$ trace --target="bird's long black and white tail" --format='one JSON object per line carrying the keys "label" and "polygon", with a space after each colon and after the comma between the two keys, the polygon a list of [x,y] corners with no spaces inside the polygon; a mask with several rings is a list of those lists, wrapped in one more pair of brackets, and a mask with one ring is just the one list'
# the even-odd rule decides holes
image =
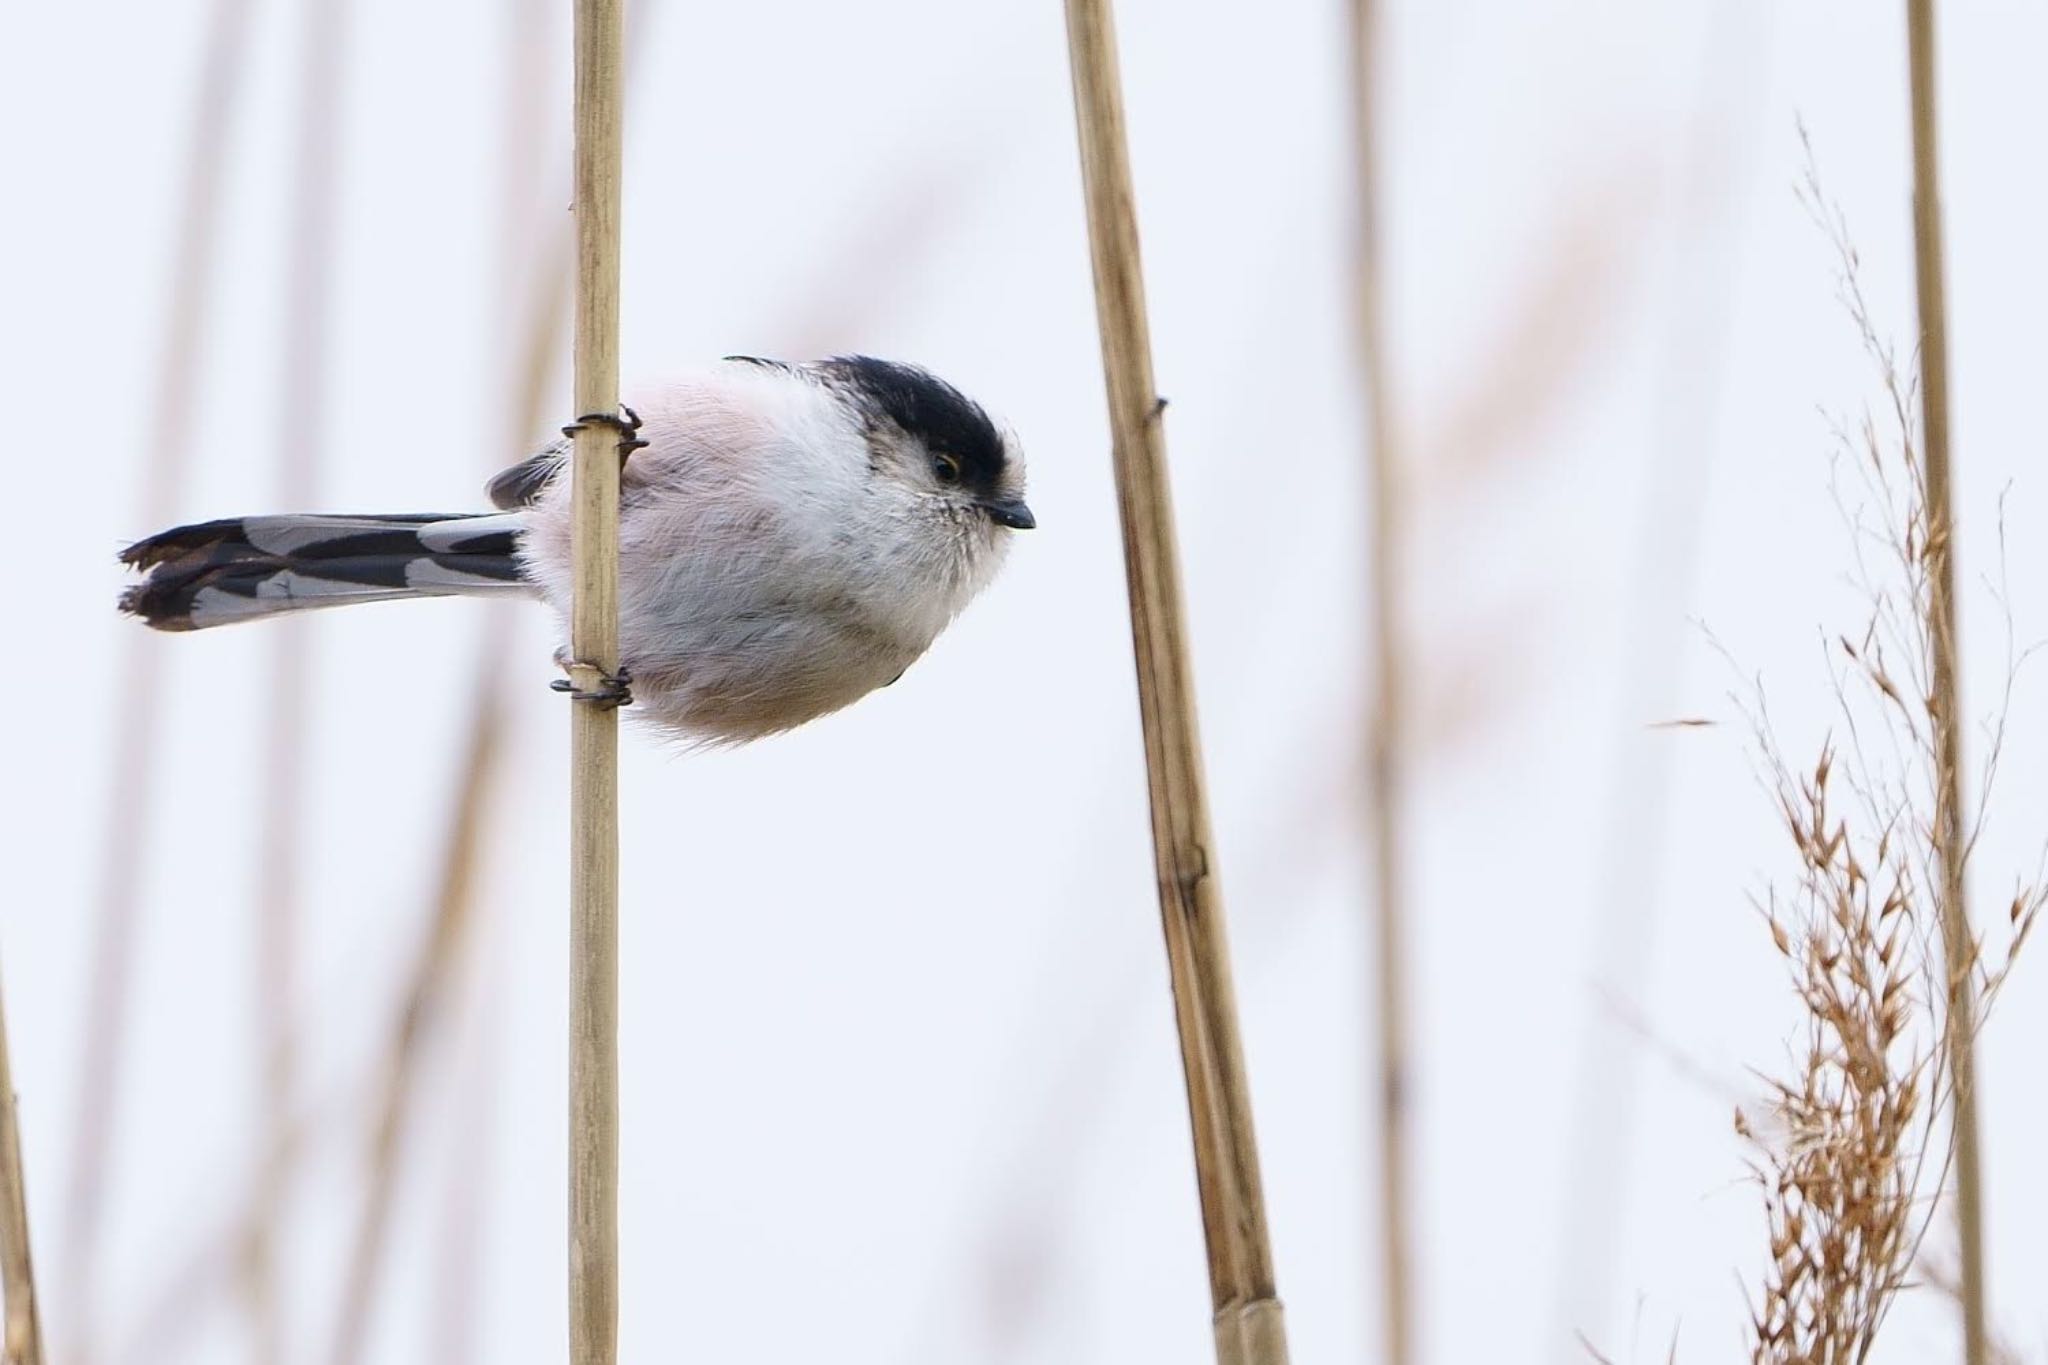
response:
{"label": "bird's long black and white tail", "polygon": [[227,519],[175,528],[136,543],[122,553],[121,560],[147,574],[122,595],[120,607],[158,630],[195,630],[293,611],[397,598],[530,592],[516,560],[517,514],[403,514],[374,516],[284,515]]}

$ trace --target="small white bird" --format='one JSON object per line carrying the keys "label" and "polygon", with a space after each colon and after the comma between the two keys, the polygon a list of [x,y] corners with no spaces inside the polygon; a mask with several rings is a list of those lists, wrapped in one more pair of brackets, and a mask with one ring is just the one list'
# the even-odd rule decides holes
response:
{"label": "small white bird", "polygon": [[[994,575],[1013,531],[1034,527],[1015,440],[958,390],[915,367],[852,355],[801,365],[739,357],[645,397],[635,419],[642,442],[622,468],[619,579],[621,670],[615,697],[635,700],[656,725],[695,742],[735,743],[794,728],[896,680]],[[123,594],[120,606],[159,630],[195,630],[291,611],[405,597],[538,594],[566,621],[570,607],[570,504],[566,438],[490,481],[495,514],[279,515],[222,520],[172,529],[132,545],[121,558],[147,575]]]}

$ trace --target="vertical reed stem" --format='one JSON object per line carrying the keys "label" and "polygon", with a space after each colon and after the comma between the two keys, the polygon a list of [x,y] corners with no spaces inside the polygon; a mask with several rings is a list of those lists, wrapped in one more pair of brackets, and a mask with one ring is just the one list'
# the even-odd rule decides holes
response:
{"label": "vertical reed stem", "polygon": [[1287,1358],[1282,1308],[1277,1296],[1204,787],[1165,457],[1161,403],[1155,391],[1114,35],[1108,0],[1067,0],[1066,11],[1097,305],[1110,414],[1147,767],[1157,881],[1185,1075],[1210,1278],[1219,1365],[1283,1365]]}
{"label": "vertical reed stem", "polygon": [[[277,1249],[291,1156],[289,1138],[297,1073],[296,1025],[299,934],[310,678],[307,622],[283,623],[271,638],[273,673],[260,791],[266,792],[259,843],[255,936],[257,941],[258,1068],[263,1105],[257,1201],[241,1266],[258,1365],[281,1365],[286,1358],[284,1315],[279,1303]],[[280,427],[292,434],[278,445],[280,507],[293,512],[313,506],[317,471],[326,447],[326,389],[342,73],[348,28],[343,0],[316,0],[306,8],[301,46],[295,189],[288,221],[287,301],[279,378]]]}
{"label": "vertical reed stem", "polygon": [[1404,526],[1401,485],[1385,345],[1385,308],[1379,227],[1377,8],[1373,0],[1352,0],[1354,143],[1357,176],[1356,241],[1357,338],[1364,392],[1369,408],[1368,460],[1372,499],[1371,590],[1374,627],[1375,705],[1369,718],[1367,764],[1370,839],[1374,868],[1374,918],[1377,977],[1378,1073],[1373,1099],[1380,1139],[1379,1226],[1382,1261],[1385,1365],[1408,1365],[1412,1354],[1407,1136],[1408,1116],[1406,983],[1403,942],[1404,886],[1400,832],[1402,777],[1399,737],[1403,711],[1403,636],[1399,605]]}
{"label": "vertical reed stem", "polygon": [[[383,1092],[368,1154],[369,1175],[341,1299],[331,1365],[353,1365],[362,1358],[388,1256],[391,1214],[430,1033],[446,1013],[455,972],[474,932],[486,808],[499,779],[507,709],[506,658],[510,645],[509,622],[501,604],[491,604],[467,715],[470,727],[455,802],[445,837],[432,919],[422,939],[389,1046]],[[569,296],[569,233],[555,234],[551,218],[537,253],[530,296],[496,323],[523,327],[506,370],[507,420],[502,456],[516,452],[537,439],[547,381],[561,341]],[[523,223],[537,195],[526,173],[543,138],[537,128],[538,106],[532,96],[545,83],[541,30],[547,0],[529,0],[509,8],[515,56],[508,77],[506,201],[501,214],[507,242],[500,268],[508,279],[527,264],[520,250]],[[473,1295],[444,1286],[437,1291],[433,1360],[449,1363],[466,1357]],[[460,1256],[443,1257],[444,1270],[459,1269]]]}
{"label": "vertical reed stem", "polygon": [[1949,383],[1932,0],[1907,0],[1914,186],[1915,263],[1921,346],[1924,498],[1928,529],[1934,684],[1931,706],[1936,748],[1936,836],[1943,863],[1941,911],[1949,990],[1946,1036],[1953,1077],[1956,1198],[1960,1252],[1959,1298],[1963,1316],[1966,1365],[1986,1365],[1987,1342],[1982,1197],[1974,1050],[1976,1020],[1974,944],[1967,911],[1965,873],[1968,835],[1961,794],[1961,749],[1949,423]]}
{"label": "vertical reed stem", "polygon": [[39,1306],[35,1292],[16,1097],[13,1086],[4,1008],[0,1005],[0,1285],[4,1285],[4,1339],[0,1339],[0,1365],[43,1365]]}
{"label": "vertical reed stem", "polygon": [[[100,863],[73,1133],[60,1271],[71,1365],[92,1365],[99,1347],[99,1257],[127,1050],[129,1009],[142,896],[142,862],[162,802],[155,791],[163,747],[161,656],[141,631],[122,633],[106,811],[99,822],[108,843]],[[218,258],[216,230],[232,115],[243,84],[252,0],[215,0],[208,20],[195,113],[187,147],[158,370],[152,394],[151,437],[136,515],[144,526],[167,525],[191,460],[197,369],[203,353],[206,308]]]}
{"label": "vertical reed stem", "polygon": [[[617,1182],[618,1173],[617,960],[618,818],[616,709],[585,699],[572,705],[570,1021],[570,1332],[572,1365],[611,1365],[616,1359],[618,1307]],[[577,0],[574,25],[575,203],[578,232],[574,399],[579,418],[617,411],[620,271],[622,0]],[[571,633],[573,679],[580,691],[593,694],[618,669],[617,568],[621,433],[599,423],[579,420],[574,431],[572,548],[574,563]]]}
{"label": "vertical reed stem", "polygon": [[473,704],[477,711],[462,769],[465,774],[443,856],[434,915],[415,961],[386,1059],[382,1095],[371,1140],[368,1186],[345,1274],[331,1365],[353,1365],[363,1357],[370,1332],[378,1276],[386,1249],[403,1138],[412,1112],[415,1083],[430,1032],[446,1009],[446,995],[472,920],[485,803],[497,765],[504,722],[502,697],[493,684],[503,673],[502,647],[494,639],[487,647]]}

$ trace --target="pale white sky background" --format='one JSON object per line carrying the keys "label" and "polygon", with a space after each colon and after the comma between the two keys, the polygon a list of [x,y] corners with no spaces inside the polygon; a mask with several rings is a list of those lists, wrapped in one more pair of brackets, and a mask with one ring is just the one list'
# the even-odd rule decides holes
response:
{"label": "pale white sky background", "polygon": [[[624,1358],[1030,1365],[1202,1360],[1210,1348],[1197,1210],[1151,881],[1141,764],[1059,5],[908,1],[699,5],[650,2],[629,119],[624,342],[629,372],[726,354],[864,350],[927,362],[1005,414],[1026,440],[1040,522],[988,596],[897,686],[799,734],[735,753],[679,759],[637,734],[624,752]],[[1690,619],[1766,677],[1787,745],[1808,752],[1826,723],[1816,632],[1847,607],[1823,416],[1875,397],[1817,232],[1794,200],[1800,116],[1859,242],[1881,327],[1911,332],[1902,7],[1825,3],[1455,3],[1391,5],[1387,225],[1395,373],[1416,498],[1408,610],[1419,640],[1412,857],[1420,1322],[1428,1362],[1574,1360],[1574,1328],[1623,1361],[1735,1359],[1761,1222],[1728,1114],[1796,1022],[1747,892],[1784,863],[1738,729],[1648,730],[1673,715],[1731,718],[1729,669]],[[1379,1331],[1367,1136],[1368,956],[1353,758],[1362,706],[1365,493],[1347,316],[1349,199],[1343,5],[1120,4],[1133,151],[1217,825],[1281,1288],[1299,1363],[1373,1360]],[[119,655],[116,548],[135,535],[186,140],[208,4],[11,5],[3,17],[0,409],[12,433],[0,931],[35,1228],[58,1361],[76,1324],[64,1216]],[[567,6],[541,6],[541,88],[509,201],[505,149],[518,5],[349,2],[336,291],[317,502],[350,511],[474,506],[483,474],[510,460],[504,378],[544,225],[566,217]],[[162,734],[98,1327],[120,1362],[243,1361],[250,1347],[226,1278],[201,1276],[158,1336],[144,1315],[252,1185],[256,1123],[253,871],[268,638],[253,628],[143,642],[163,663]],[[494,803],[484,915],[430,1065],[368,1359],[545,1363],[563,1355],[565,724],[538,609],[520,619],[508,780]],[[301,624],[317,667],[301,974],[309,1145],[288,1205],[289,1359],[326,1359],[381,1043],[428,904],[481,633],[479,611],[456,602],[338,613]],[[2019,635],[2048,635],[2048,464],[2037,397],[2048,354],[2043,6],[1963,0],[1940,7],[1964,575],[1990,569],[2003,489]],[[193,473],[175,519],[272,509],[279,447],[311,435],[277,400],[303,4],[257,0],[205,338]],[[2024,965],[1984,1047],[1994,1306],[2013,1340],[2048,1354],[2046,963]],[[1978,886],[1988,909],[2048,831],[2048,679],[2024,680]],[[1965,661],[1980,710],[2004,661],[1995,618],[1973,590]],[[1943,1304],[1905,1309],[1882,1358],[1935,1359],[1950,1335]]]}

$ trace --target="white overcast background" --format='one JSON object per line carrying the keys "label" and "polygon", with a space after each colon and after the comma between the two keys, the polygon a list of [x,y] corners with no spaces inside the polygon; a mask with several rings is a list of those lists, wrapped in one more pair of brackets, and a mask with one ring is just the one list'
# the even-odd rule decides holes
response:
{"label": "white overcast background", "polygon": [[[930,364],[1022,433],[1038,519],[996,584],[898,685],[794,735],[730,753],[680,757],[630,726],[623,747],[623,1359],[1017,1364],[1200,1360],[1212,1349],[1195,1189],[1152,885],[1143,775],[1060,5],[643,2],[625,164],[624,355],[629,376],[725,355],[863,351]],[[1619,1361],[1734,1359],[1764,1240],[1730,1117],[1797,1023],[1749,892],[1785,864],[1737,725],[1650,729],[1680,715],[1736,722],[1718,641],[1766,680],[1787,745],[1808,753],[1827,723],[1817,638],[1848,607],[1825,418],[1876,398],[1819,234],[1795,200],[1801,118],[1862,250],[1878,324],[1906,345],[1912,332],[1903,7],[1839,0],[1392,4],[1385,49],[1392,368],[1413,494],[1412,934],[1418,1312],[1426,1361],[1583,1360],[1578,1331]],[[59,1362],[79,1331],[66,1224],[94,900],[108,841],[144,838],[145,883],[94,1335],[118,1363],[251,1360],[231,1268],[184,1270],[250,1196],[258,1152],[254,877],[269,629],[155,638],[163,761],[145,830],[105,829],[121,648],[116,549],[142,533],[141,488],[207,3],[7,6],[0,102],[0,408],[8,434],[0,943],[47,1324]],[[1138,201],[1216,824],[1277,1266],[1297,1362],[1374,1360],[1380,1320],[1368,1087],[1372,982],[1356,757],[1366,696],[1364,412],[1349,335],[1350,178],[1344,5],[1119,4]],[[274,509],[281,449],[317,438],[322,510],[462,509],[513,459],[506,382],[538,251],[567,220],[568,5],[347,0],[327,403],[316,434],[278,396],[305,2],[256,0],[230,142],[181,520]],[[429,1053],[367,1360],[546,1363],[565,1353],[566,720],[537,607],[518,617],[506,775],[492,802],[481,916]],[[300,953],[301,1105],[313,1125],[285,1209],[287,1359],[327,1359],[384,1038],[430,904],[486,612],[449,601],[302,620],[315,670]],[[1957,0],[1940,7],[1967,679],[1974,714],[1990,704],[2004,644],[1983,592],[2003,493],[2018,635],[2048,635],[2046,9]],[[2048,1354],[2047,963],[2024,962],[1984,1042],[1993,1308],[2032,1359]],[[1990,911],[2048,833],[2048,677],[2024,676],[1976,889]],[[1923,1296],[1888,1330],[1884,1361],[1934,1359],[1953,1339],[1946,1305]],[[547,417],[571,415],[558,368]]]}

